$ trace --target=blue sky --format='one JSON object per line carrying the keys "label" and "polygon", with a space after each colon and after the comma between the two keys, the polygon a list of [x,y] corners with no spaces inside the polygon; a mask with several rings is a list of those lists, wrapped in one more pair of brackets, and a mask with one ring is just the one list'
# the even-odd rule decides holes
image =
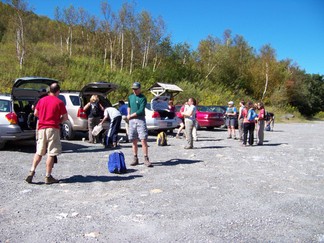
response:
{"label": "blue sky", "polygon": [[[161,16],[165,22],[167,29],[167,33],[171,33],[171,39],[173,43],[187,42],[191,45],[192,49],[196,49],[200,40],[206,39],[209,34],[215,37],[222,38],[224,30],[229,29],[232,31],[232,36],[238,35],[242,35],[249,45],[257,51],[265,44],[270,44],[276,51],[278,61],[288,58],[294,61],[300,68],[305,70],[307,73],[324,75],[324,1],[319,0],[205,0],[136,0],[136,13],[146,10],[151,13],[154,18]],[[82,7],[91,14],[101,19],[100,0],[25,0],[36,14],[43,15],[53,18],[54,10],[57,5],[61,9],[66,8],[72,5],[76,8]],[[118,0],[112,0],[108,1],[114,12],[117,12],[124,1]]]}

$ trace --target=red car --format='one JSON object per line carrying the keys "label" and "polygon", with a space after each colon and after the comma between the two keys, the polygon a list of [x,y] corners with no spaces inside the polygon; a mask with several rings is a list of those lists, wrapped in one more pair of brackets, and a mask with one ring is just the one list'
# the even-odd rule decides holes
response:
{"label": "red car", "polygon": [[[196,117],[198,124],[198,128],[205,127],[209,130],[215,129],[213,128],[215,127],[220,127],[224,125],[225,125],[224,115],[226,110],[226,107],[220,106],[202,106],[198,105],[197,108]],[[176,113],[179,118],[179,111],[181,107],[177,105],[176,108]]]}

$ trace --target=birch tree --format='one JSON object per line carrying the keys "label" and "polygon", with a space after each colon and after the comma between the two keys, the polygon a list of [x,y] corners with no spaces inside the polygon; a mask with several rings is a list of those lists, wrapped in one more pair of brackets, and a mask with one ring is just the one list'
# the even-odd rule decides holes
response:
{"label": "birch tree", "polygon": [[73,28],[76,24],[78,21],[78,15],[73,5],[71,5],[71,6],[63,10],[63,13],[64,21],[68,26],[68,34],[66,40],[67,51],[69,52],[69,55],[71,58],[72,54],[73,34]]}
{"label": "birch tree", "polygon": [[116,41],[114,32],[113,30],[115,25],[116,19],[115,15],[112,11],[110,6],[106,1],[101,3],[101,10],[104,17],[104,19],[101,23],[101,27],[107,38],[106,45],[104,45],[104,64],[105,66],[107,56],[108,54],[107,46],[108,46],[110,55],[110,66],[111,70],[114,70],[114,46]]}
{"label": "birch tree", "polygon": [[131,62],[130,69],[130,74],[132,71],[133,60],[134,54],[134,39],[133,41],[134,35],[135,20],[134,13],[134,6],[128,3],[124,3],[122,6],[121,10],[119,12],[120,34],[121,39],[120,46],[121,53],[120,62],[120,71],[122,71],[124,67],[125,55],[125,50],[126,42],[130,43],[131,48],[130,53],[131,60],[129,61]]}
{"label": "birch tree", "polygon": [[21,71],[22,70],[25,59],[26,52],[26,48],[25,27],[25,11],[27,11],[27,4],[25,1],[21,0],[12,0],[8,2],[14,9],[16,13],[15,25],[16,29],[16,36],[15,40],[16,44],[16,55],[19,63],[19,67]]}
{"label": "birch tree", "polygon": [[141,42],[142,62],[142,69],[143,69],[147,66],[148,62],[148,57],[150,49],[151,36],[151,32],[153,27],[153,23],[151,15],[146,11],[142,11],[139,17],[139,38]]}
{"label": "birch tree", "polygon": [[62,20],[61,13],[59,7],[56,7],[54,13],[54,17],[57,22],[58,29],[60,38],[60,50],[62,56],[64,52],[63,51],[63,36],[61,24]]}

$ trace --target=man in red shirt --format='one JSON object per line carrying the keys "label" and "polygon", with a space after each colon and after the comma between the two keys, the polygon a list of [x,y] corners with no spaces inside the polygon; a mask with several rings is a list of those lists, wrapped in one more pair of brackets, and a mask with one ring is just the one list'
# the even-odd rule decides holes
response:
{"label": "man in red shirt", "polygon": [[62,149],[60,138],[60,124],[68,119],[67,112],[64,104],[58,97],[60,91],[60,87],[57,82],[50,85],[50,91],[49,95],[40,99],[35,108],[34,114],[38,119],[38,130],[36,131],[38,134],[37,147],[30,172],[30,173],[26,179],[26,182],[31,183],[36,169],[42,158],[47,152],[48,156],[46,162],[46,171],[45,184],[59,183],[59,181],[53,178],[51,174],[54,162],[54,158],[61,153]]}

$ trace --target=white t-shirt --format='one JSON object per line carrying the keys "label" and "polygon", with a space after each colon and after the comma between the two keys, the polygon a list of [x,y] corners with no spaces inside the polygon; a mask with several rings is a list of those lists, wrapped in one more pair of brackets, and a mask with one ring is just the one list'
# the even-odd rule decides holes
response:
{"label": "white t-shirt", "polygon": [[185,108],[185,113],[191,113],[192,110],[192,115],[189,117],[186,116],[185,119],[188,119],[194,121],[196,120],[196,107],[194,105],[188,106],[190,105],[186,105]]}
{"label": "white t-shirt", "polygon": [[105,109],[104,113],[104,117],[108,117],[112,120],[117,117],[120,116],[121,116],[120,110],[119,112],[116,108],[112,107],[109,107]]}

